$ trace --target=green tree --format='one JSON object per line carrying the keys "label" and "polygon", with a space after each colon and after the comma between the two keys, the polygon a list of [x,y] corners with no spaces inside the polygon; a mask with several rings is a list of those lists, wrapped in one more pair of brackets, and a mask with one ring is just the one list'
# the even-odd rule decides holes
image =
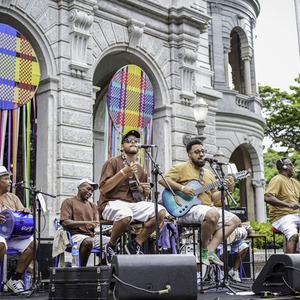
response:
{"label": "green tree", "polygon": [[266,116],[266,123],[265,136],[269,137],[277,144],[288,149],[293,149],[300,152],[300,85],[300,76],[294,80],[299,86],[290,86],[291,93],[283,92],[279,89],[268,86],[259,86],[259,91],[260,97],[263,103],[263,111]]}

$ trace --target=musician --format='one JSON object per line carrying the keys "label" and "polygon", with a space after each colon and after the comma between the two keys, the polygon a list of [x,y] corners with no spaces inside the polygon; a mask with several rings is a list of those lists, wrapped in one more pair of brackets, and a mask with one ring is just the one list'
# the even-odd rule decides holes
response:
{"label": "musician", "polygon": [[[243,261],[248,253],[249,247],[249,243],[246,239],[248,235],[252,232],[248,230],[250,230],[251,226],[249,224],[245,223],[242,224],[234,230],[227,240],[227,252],[235,252],[236,256],[232,268],[228,272],[229,277],[234,281],[241,282],[241,279],[239,271],[240,265]],[[223,261],[223,243],[218,246],[220,253],[221,260]],[[224,275],[222,270],[220,274],[220,278],[222,281]]]}
{"label": "musician", "polygon": [[[82,267],[86,266],[90,255],[93,248],[97,248],[100,249],[100,235],[95,233],[96,226],[99,225],[99,216],[96,204],[89,200],[93,194],[94,190],[98,188],[99,185],[87,178],[82,178],[77,184],[78,191],[76,196],[64,200],[61,205],[60,222],[64,229],[70,232],[73,242],[77,242],[79,249],[80,266]],[[109,237],[103,236],[103,246],[107,243]]]}
{"label": "musician", "polygon": [[[221,200],[221,192],[216,188],[212,188],[201,194],[197,197],[202,201],[197,205],[193,206],[188,210],[186,214],[179,218],[179,221],[185,223],[190,224],[201,223],[201,231],[202,251],[201,255],[203,263],[207,265],[211,263],[223,266],[223,262],[218,257],[215,252],[216,249],[223,239],[222,232],[222,216],[213,205],[214,202]],[[195,197],[195,189],[191,186],[187,185],[190,181],[195,180],[199,181],[203,187],[215,182],[215,176],[210,170],[203,168],[205,164],[205,150],[201,141],[197,139],[192,139],[186,146],[186,150],[188,154],[189,160],[185,162],[174,165],[164,176],[174,191],[181,191],[186,195],[190,197]],[[230,212],[225,211],[225,237],[227,238],[234,230],[240,223],[240,219]],[[232,192],[234,187],[234,182],[232,177],[228,177],[225,182],[229,192]],[[159,183],[166,187],[166,183],[161,179]],[[210,242],[211,235],[212,237]]]}
{"label": "musician", "polygon": [[[138,152],[138,144],[140,137],[140,133],[132,129],[124,135],[122,139],[122,155],[111,158],[105,162],[103,166],[100,181],[100,196],[98,204],[99,212],[103,219],[113,221],[112,231],[110,240],[106,248],[106,254],[107,263],[110,264],[112,258],[117,252],[117,243],[119,238],[127,229],[130,224],[133,220],[139,221],[145,223],[141,231],[134,240],[125,245],[126,254],[142,254],[141,250],[141,246],[144,242],[155,230],[156,223],[155,216],[155,204],[151,202],[143,201],[150,196],[150,183],[147,182],[147,175],[140,164],[136,162],[136,156]],[[158,222],[161,223],[165,216],[165,211],[163,207],[158,204]]]}
{"label": "musician", "polygon": [[286,157],[276,160],[276,167],[279,173],[271,179],[266,189],[264,199],[266,203],[270,204],[270,209],[269,213],[272,225],[275,228],[284,234],[287,240],[286,249],[286,253],[296,253],[297,251],[296,247],[298,242],[298,238],[300,226],[299,204],[300,196],[300,183],[291,177],[294,175],[294,166],[290,159]]}
{"label": "musician", "polygon": [[[20,239],[10,238],[6,239],[6,238],[0,235],[0,263],[3,261],[5,253],[7,249],[16,249],[21,253],[19,257],[15,271],[12,277],[7,281],[6,285],[10,289],[15,293],[20,293],[24,291],[24,283],[21,278],[24,272],[27,268],[32,260],[34,255],[34,245],[32,236],[28,238]],[[30,209],[24,207],[20,200],[16,195],[9,192],[11,188],[12,180],[11,182],[10,174],[4,166],[0,166],[0,212],[7,209],[13,211],[21,211],[25,213],[30,213]],[[5,216],[0,215],[0,224],[4,224],[6,221]]]}

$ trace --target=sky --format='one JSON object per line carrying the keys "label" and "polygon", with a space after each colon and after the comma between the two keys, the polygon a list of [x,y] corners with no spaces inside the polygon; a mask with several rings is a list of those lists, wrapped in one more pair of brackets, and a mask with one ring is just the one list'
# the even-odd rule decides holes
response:
{"label": "sky", "polygon": [[255,31],[255,39],[254,43],[255,55],[256,75],[257,83],[263,85],[268,85],[274,88],[279,88],[288,91],[290,85],[296,85],[294,79],[298,76],[300,67],[298,44],[297,36],[296,21],[294,5],[294,0],[259,0],[261,11],[257,19]]}
{"label": "sky", "polygon": [[[264,85],[268,85],[274,88],[279,88],[283,91],[289,91],[289,85],[298,85],[294,80],[300,72],[300,64],[297,33],[294,0],[259,0],[261,11],[257,19],[255,31],[255,39],[254,44],[256,76],[257,84]],[[264,153],[271,146],[272,142],[269,138],[265,138],[263,142],[264,146]],[[277,151],[285,150],[280,147],[275,147]]]}

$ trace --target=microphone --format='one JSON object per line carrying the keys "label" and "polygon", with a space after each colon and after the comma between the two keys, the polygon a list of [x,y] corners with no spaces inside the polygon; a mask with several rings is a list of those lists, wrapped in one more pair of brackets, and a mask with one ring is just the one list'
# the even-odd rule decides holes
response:
{"label": "microphone", "polygon": [[205,157],[204,160],[205,161],[211,164],[215,163],[219,165],[229,165],[227,163],[219,162],[218,160],[211,158]]}
{"label": "microphone", "polygon": [[204,160],[205,161],[211,164],[219,162],[218,161],[218,160],[211,158],[205,157]]}
{"label": "microphone", "polygon": [[153,148],[157,147],[157,145],[145,144],[138,144],[138,146],[136,147],[141,148],[146,148],[144,149],[149,148]]}
{"label": "microphone", "polygon": [[24,184],[26,181],[22,181],[12,184],[12,187],[15,188],[16,188]]}

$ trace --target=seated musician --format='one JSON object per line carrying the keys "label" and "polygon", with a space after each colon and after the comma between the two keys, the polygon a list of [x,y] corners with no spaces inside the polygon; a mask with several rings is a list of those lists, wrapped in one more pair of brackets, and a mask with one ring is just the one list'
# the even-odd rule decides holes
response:
{"label": "seated musician", "polygon": [[[229,277],[234,281],[241,282],[239,270],[241,264],[245,258],[249,249],[249,242],[246,240],[249,233],[254,233],[250,225],[246,223],[241,223],[229,237],[227,240],[227,251],[236,253],[235,259],[232,267],[228,272]],[[223,262],[223,244],[220,244],[218,248],[220,252],[221,259]],[[224,276],[223,271],[221,271],[220,279],[222,280]]]}
{"label": "seated musician", "polygon": [[[199,181],[200,186],[206,186],[215,182],[215,176],[210,170],[203,168],[205,164],[205,150],[201,141],[197,139],[192,139],[186,146],[186,150],[188,154],[189,160],[185,162],[175,165],[168,171],[164,175],[171,187],[175,192],[180,191],[185,195],[192,199],[198,196],[199,202],[196,198],[196,202],[194,206],[188,207],[185,214],[179,217],[179,222],[190,224],[201,224],[201,232],[202,252],[201,254],[202,262],[207,265],[211,263],[223,266],[223,262],[218,257],[215,252],[216,249],[223,239],[222,232],[222,216],[213,205],[214,201],[219,201],[221,197],[221,192],[216,188],[212,188],[204,192],[199,195],[195,195],[195,188],[188,183],[193,180]],[[240,219],[230,212],[225,212],[225,236],[228,237],[240,223]],[[229,192],[233,191],[234,185],[233,177],[228,177],[225,182]],[[179,197],[166,200],[175,202],[179,200],[178,205],[180,210],[182,209]],[[166,183],[161,179],[159,183],[166,187]],[[163,200],[165,207],[169,207],[166,202],[163,195]],[[169,213],[174,215],[174,212],[169,211]],[[210,240],[211,235],[212,239]]]}
{"label": "seated musician", "polygon": [[299,240],[300,222],[300,182],[292,177],[295,174],[294,165],[288,157],[282,157],[276,161],[275,165],[279,173],[274,176],[270,181],[265,191],[264,200],[269,205],[270,209],[269,213],[272,226],[277,230],[283,233],[287,242],[285,252],[288,253],[297,253],[298,249],[297,245]]}
{"label": "seated musician", "polygon": [[[24,291],[24,283],[22,280],[22,276],[24,272],[32,261],[34,254],[34,247],[33,236],[28,237],[23,239],[7,238],[0,235],[0,263],[2,262],[7,249],[16,249],[21,253],[19,257],[15,271],[12,277],[7,281],[6,285],[10,289],[15,293],[20,293]],[[12,182],[10,176],[10,174],[4,166],[0,166],[0,210],[1,212],[8,209],[14,212],[21,211],[25,213],[30,213],[30,209],[24,207],[19,198],[14,194],[9,192],[11,188]],[[5,216],[0,214],[0,224],[4,224],[6,220]]]}
{"label": "seated musician", "polygon": [[[78,191],[76,196],[64,200],[61,205],[60,222],[64,229],[70,232],[73,242],[77,242],[79,249],[79,254],[80,266],[82,267],[86,266],[90,255],[93,248],[100,249],[100,235],[95,233],[95,228],[99,223],[99,216],[96,204],[88,200],[93,194],[94,190],[98,188],[99,185],[86,178],[80,180],[77,184]],[[103,246],[107,241],[109,237],[103,236]]]}
{"label": "seated musician", "polygon": [[[122,153],[124,154],[108,159],[103,166],[100,181],[100,196],[98,205],[100,214],[104,220],[114,221],[110,240],[106,247],[107,257],[107,263],[110,264],[112,258],[117,252],[117,242],[121,235],[126,231],[133,220],[139,221],[144,223],[143,228],[134,240],[125,245],[126,254],[141,254],[141,246],[144,242],[155,230],[156,225],[155,214],[155,204],[151,202],[143,201],[150,196],[150,183],[147,182],[147,175],[140,164],[136,162],[136,156],[138,152],[138,144],[140,137],[139,131],[131,130],[124,135],[122,139]],[[164,220],[165,214],[165,210],[162,206],[158,205],[158,222],[160,223]]]}

